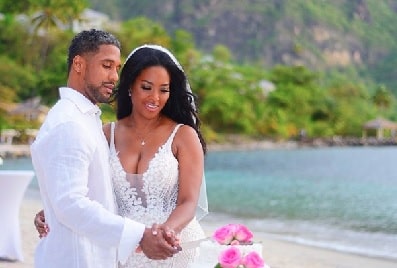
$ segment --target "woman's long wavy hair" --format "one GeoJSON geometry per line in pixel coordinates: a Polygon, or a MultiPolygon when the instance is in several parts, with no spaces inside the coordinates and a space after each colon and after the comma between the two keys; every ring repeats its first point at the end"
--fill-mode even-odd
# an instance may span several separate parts
{"type": "Polygon", "coordinates": [[[138,49],[129,56],[122,69],[119,83],[114,95],[117,105],[116,111],[117,119],[119,120],[130,115],[133,109],[131,100],[129,95],[129,91],[132,85],[143,70],[149,67],[156,66],[162,66],[167,70],[170,76],[170,93],[169,98],[163,109],[162,108],[161,113],[178,123],[188,125],[195,129],[200,140],[204,154],[206,151],[206,143],[200,131],[200,126],[201,122],[197,114],[195,103],[196,96],[187,90],[187,78],[184,72],[176,64],[167,53],[160,50],[148,47],[143,47],[138,49]]]}

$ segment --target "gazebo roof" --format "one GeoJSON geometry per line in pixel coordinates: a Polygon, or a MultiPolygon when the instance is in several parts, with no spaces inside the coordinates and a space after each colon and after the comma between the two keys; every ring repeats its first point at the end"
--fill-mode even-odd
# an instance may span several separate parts
{"type": "Polygon", "coordinates": [[[397,129],[397,123],[380,117],[376,118],[376,119],[366,122],[363,126],[364,129],[397,129]]]}

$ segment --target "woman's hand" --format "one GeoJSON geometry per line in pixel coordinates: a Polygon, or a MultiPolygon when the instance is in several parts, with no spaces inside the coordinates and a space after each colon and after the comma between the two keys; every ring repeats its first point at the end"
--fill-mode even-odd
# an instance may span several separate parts
{"type": "Polygon", "coordinates": [[[44,211],[42,210],[35,215],[34,222],[35,227],[39,234],[39,238],[41,238],[46,237],[49,232],[49,227],[45,222],[45,220],[44,211]]]}
{"type": "Polygon", "coordinates": [[[176,249],[180,251],[181,249],[180,244],[179,233],[178,235],[175,231],[164,224],[153,224],[152,228],[152,232],[153,230],[157,230],[158,233],[160,230],[164,238],[167,242],[167,243],[171,245],[176,249]]]}
{"type": "MultiPolygon", "coordinates": [[[[167,226],[163,224],[160,224],[154,223],[151,228],[151,232],[153,236],[162,235],[166,242],[170,245],[176,250],[179,251],[181,250],[180,241],[180,240],[178,236],[175,232],[175,231],[171,229],[167,226]]],[[[135,251],[137,253],[141,253],[143,249],[139,246],[138,246],[135,251]]]]}

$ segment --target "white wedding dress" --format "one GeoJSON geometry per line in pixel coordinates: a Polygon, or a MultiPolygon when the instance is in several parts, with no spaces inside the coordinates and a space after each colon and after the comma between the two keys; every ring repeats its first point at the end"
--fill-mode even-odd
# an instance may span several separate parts
{"type": "MultiPolygon", "coordinates": [[[[153,223],[162,223],[166,221],[176,205],[178,190],[178,162],[172,153],[171,146],[175,135],[181,125],[177,125],[166,142],[158,150],[149,164],[148,170],[142,174],[127,174],[124,170],[118,157],[118,153],[115,148],[114,139],[114,122],[111,126],[110,157],[110,162],[112,174],[113,185],[119,214],[145,224],[146,226],[151,227],[153,223]]],[[[186,268],[194,260],[198,253],[198,249],[187,249],[181,251],[172,258],[165,260],[150,260],[142,253],[132,253],[125,265],[119,265],[120,268],[159,267],[175,267],[186,268]]],[[[195,217],[182,231],[180,234],[181,243],[201,239],[205,237],[204,232],[195,217]]]]}

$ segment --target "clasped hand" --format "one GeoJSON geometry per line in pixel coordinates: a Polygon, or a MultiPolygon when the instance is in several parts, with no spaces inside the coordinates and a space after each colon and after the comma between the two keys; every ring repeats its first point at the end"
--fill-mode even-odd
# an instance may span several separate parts
{"type": "Polygon", "coordinates": [[[169,228],[163,224],[153,224],[152,228],[146,228],[139,246],[137,250],[139,253],[140,249],[148,258],[158,260],[167,258],[172,256],[182,250],[181,249],[178,237],[173,230],[169,228]]]}
{"type": "MultiPolygon", "coordinates": [[[[172,229],[167,226],[163,224],[153,224],[151,228],[146,228],[143,235],[136,252],[143,252],[148,258],[157,260],[166,259],[181,251],[178,237],[172,229]]],[[[42,210],[36,214],[34,221],[35,226],[40,238],[46,237],[49,232],[49,227],[45,220],[44,211],[42,210]]]]}

